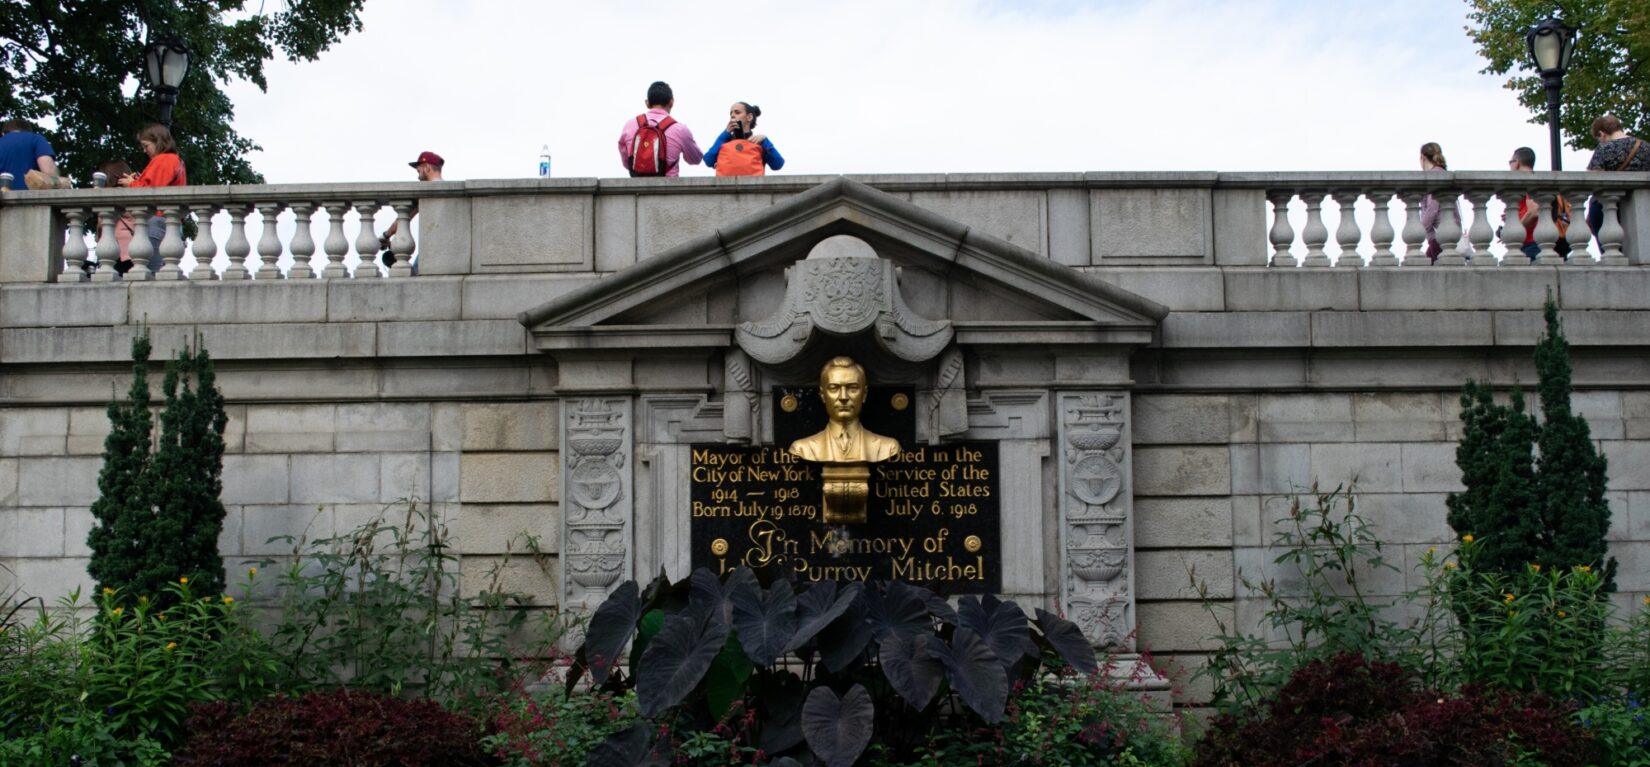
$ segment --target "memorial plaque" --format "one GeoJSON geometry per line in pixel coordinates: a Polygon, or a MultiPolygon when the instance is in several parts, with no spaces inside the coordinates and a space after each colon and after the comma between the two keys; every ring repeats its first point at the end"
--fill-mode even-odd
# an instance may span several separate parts
{"type": "Polygon", "coordinates": [[[692,445],[690,484],[692,565],[722,572],[741,565],[789,569],[804,581],[898,579],[920,584],[943,594],[997,592],[1001,583],[998,453],[995,441],[918,446],[915,440],[911,389],[871,387],[861,418],[867,428],[899,440],[903,451],[893,459],[872,464],[866,522],[831,526],[822,522],[821,464],[796,458],[787,451],[792,441],[817,431],[826,419],[815,388],[795,386],[774,391],[775,445],[762,447],[709,444],[692,445]]]}

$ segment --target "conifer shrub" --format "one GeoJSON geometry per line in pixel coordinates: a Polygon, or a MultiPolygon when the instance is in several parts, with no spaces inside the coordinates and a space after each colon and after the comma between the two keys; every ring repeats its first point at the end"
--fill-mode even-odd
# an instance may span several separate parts
{"type": "Polygon", "coordinates": [[[1533,564],[1557,571],[1585,565],[1601,573],[1605,591],[1613,591],[1616,560],[1607,557],[1606,535],[1610,524],[1610,511],[1605,499],[1607,461],[1594,447],[1586,421],[1571,410],[1571,371],[1569,349],[1554,302],[1550,295],[1544,306],[1546,329],[1533,352],[1539,379],[1540,420],[1525,412],[1522,392],[1514,387],[1507,404],[1496,403],[1491,386],[1469,380],[1461,398],[1464,432],[1456,452],[1465,490],[1448,497],[1448,523],[1461,535],[1469,535],[1482,543],[1476,563],[1477,568],[1515,574],[1533,564]]]}
{"type": "Polygon", "coordinates": [[[181,577],[189,578],[197,596],[222,595],[226,580],[218,543],[225,513],[221,500],[223,440],[227,419],[209,354],[200,344],[181,350],[165,369],[159,440],[155,441],[147,375],[151,346],[146,330],[132,340],[133,380],[125,401],[112,402],[107,410],[112,429],[105,441],[104,464],[99,476],[99,497],[90,510],[96,522],[88,538],[92,554],[88,570],[100,590],[109,588],[132,600],[142,597],[167,599],[166,586],[181,577]]]}

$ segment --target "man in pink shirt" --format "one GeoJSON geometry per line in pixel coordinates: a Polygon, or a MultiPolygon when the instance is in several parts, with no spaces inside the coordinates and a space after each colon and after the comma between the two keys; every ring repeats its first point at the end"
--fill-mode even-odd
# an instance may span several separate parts
{"type": "MultiPolygon", "coordinates": [[[[664,157],[666,164],[665,176],[678,177],[680,162],[684,160],[691,165],[699,165],[702,160],[702,153],[689,129],[679,122],[672,122],[664,131],[664,157]]],[[[647,112],[640,116],[650,125],[658,126],[668,117],[674,102],[673,91],[667,83],[661,81],[652,83],[647,92],[647,112]]],[[[626,123],[617,142],[622,166],[628,170],[632,169],[633,143],[641,126],[635,118],[626,123]]],[[[631,175],[641,175],[632,171],[631,175]]]]}

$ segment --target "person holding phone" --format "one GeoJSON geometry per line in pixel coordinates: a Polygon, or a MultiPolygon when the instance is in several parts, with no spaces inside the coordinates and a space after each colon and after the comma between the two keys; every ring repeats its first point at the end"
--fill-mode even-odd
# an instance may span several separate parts
{"type": "Polygon", "coordinates": [[[733,103],[730,109],[730,117],[727,127],[704,154],[705,164],[716,169],[716,176],[765,176],[766,168],[780,171],[785,161],[766,136],[754,132],[761,108],[742,101],[733,103]]]}

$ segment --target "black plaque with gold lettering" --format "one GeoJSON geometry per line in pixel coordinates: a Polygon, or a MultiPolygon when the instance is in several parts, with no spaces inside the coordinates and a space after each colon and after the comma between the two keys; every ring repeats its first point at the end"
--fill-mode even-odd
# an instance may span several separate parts
{"type": "Polygon", "coordinates": [[[800,460],[786,451],[791,441],[818,430],[824,420],[816,389],[797,387],[775,392],[775,445],[760,448],[719,444],[693,444],[690,483],[692,565],[720,572],[740,565],[773,566],[791,570],[803,581],[897,579],[924,585],[942,594],[998,592],[1001,585],[998,449],[995,441],[923,445],[915,444],[910,389],[871,388],[862,417],[866,427],[899,440],[903,449],[897,458],[873,464],[866,522],[832,526],[821,522],[821,464],[800,460]],[[803,409],[811,401],[812,419],[803,409]]]}

